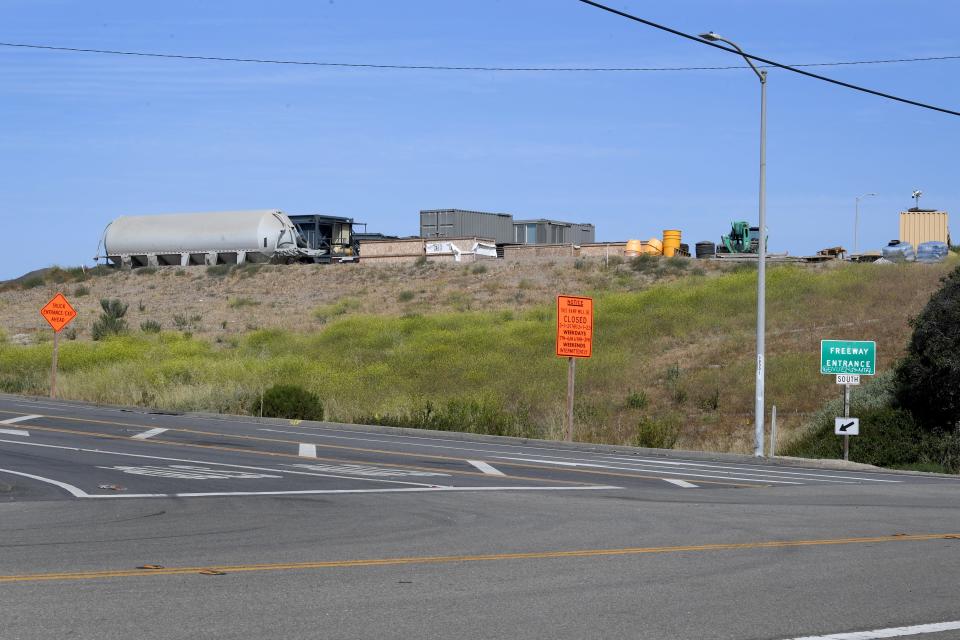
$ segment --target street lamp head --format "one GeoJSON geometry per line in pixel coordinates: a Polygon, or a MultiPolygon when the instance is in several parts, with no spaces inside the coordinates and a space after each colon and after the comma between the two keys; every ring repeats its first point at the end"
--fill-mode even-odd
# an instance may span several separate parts
{"type": "Polygon", "coordinates": [[[710,42],[714,42],[723,39],[719,35],[711,31],[706,33],[700,34],[699,37],[710,42]]]}

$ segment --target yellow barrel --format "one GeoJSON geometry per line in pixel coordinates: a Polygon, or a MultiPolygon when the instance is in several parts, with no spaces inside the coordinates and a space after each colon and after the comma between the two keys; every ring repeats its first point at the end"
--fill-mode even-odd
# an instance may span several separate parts
{"type": "Polygon", "coordinates": [[[651,255],[661,255],[663,250],[663,245],[659,239],[655,238],[652,238],[643,243],[643,247],[642,252],[651,255]]]}
{"type": "Polygon", "coordinates": [[[681,230],[663,230],[663,255],[671,258],[680,247],[681,241],[681,230]]]}
{"type": "Polygon", "coordinates": [[[625,257],[635,257],[639,255],[642,251],[642,242],[639,240],[632,239],[627,241],[624,253],[625,257]]]}

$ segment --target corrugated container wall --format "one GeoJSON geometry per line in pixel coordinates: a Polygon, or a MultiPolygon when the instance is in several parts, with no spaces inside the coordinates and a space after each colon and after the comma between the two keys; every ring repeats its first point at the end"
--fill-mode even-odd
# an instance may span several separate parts
{"type": "Polygon", "coordinates": [[[496,243],[500,244],[513,242],[513,231],[512,218],[511,214],[470,211],[454,209],[420,211],[420,237],[425,238],[462,237],[480,237],[494,239],[496,243]]]}
{"type": "Polygon", "coordinates": [[[948,214],[942,211],[905,211],[900,213],[899,238],[902,242],[910,242],[915,249],[920,243],[930,241],[937,241],[949,243],[948,214]]]}

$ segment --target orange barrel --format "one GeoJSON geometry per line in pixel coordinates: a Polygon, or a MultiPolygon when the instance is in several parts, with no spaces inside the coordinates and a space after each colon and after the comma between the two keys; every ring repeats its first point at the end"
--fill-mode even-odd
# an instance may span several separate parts
{"type": "Polygon", "coordinates": [[[627,241],[624,253],[625,257],[635,257],[639,255],[642,251],[642,242],[639,240],[632,239],[627,241]]]}
{"type": "Polygon", "coordinates": [[[647,241],[643,243],[643,248],[642,252],[646,254],[655,255],[661,255],[663,250],[663,245],[659,239],[655,238],[652,238],[647,241]]]}
{"type": "Polygon", "coordinates": [[[671,258],[680,247],[681,241],[681,230],[663,230],[663,255],[671,258]]]}

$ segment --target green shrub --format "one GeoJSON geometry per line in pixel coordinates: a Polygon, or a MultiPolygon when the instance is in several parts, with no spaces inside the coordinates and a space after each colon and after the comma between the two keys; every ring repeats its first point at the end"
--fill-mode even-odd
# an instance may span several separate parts
{"type": "Polygon", "coordinates": [[[639,273],[645,273],[653,270],[658,266],[659,260],[656,256],[646,254],[642,254],[631,259],[630,264],[631,269],[639,273]]]}
{"type": "Polygon", "coordinates": [[[470,269],[471,273],[477,275],[485,273],[489,270],[486,265],[479,263],[473,265],[470,269]]]}
{"type": "Polygon", "coordinates": [[[228,304],[230,308],[236,309],[251,306],[257,306],[261,304],[260,302],[251,298],[245,297],[231,298],[228,304]]]}
{"type": "Polygon", "coordinates": [[[646,392],[642,391],[631,391],[626,398],[626,406],[633,409],[643,409],[647,407],[649,401],[646,392]]]}
{"type": "Polygon", "coordinates": [[[639,421],[634,439],[634,445],[640,447],[666,449],[673,449],[679,436],[681,425],[680,419],[674,415],[665,417],[644,417],[639,421]]]}
{"type": "Polygon", "coordinates": [[[89,295],[90,289],[84,285],[80,285],[74,290],[73,295],[76,297],[81,297],[89,295]]]}
{"type": "Polygon", "coordinates": [[[530,423],[528,410],[509,410],[502,406],[501,402],[489,395],[484,395],[479,397],[453,398],[441,403],[428,400],[421,402],[408,412],[396,414],[365,416],[359,420],[364,423],[390,426],[447,431],[456,431],[482,434],[532,438],[543,437],[542,433],[530,423]]]}
{"type": "Polygon", "coordinates": [[[146,320],[140,323],[141,330],[145,333],[159,333],[161,330],[161,323],[155,320],[146,320]]]}
{"type": "Polygon", "coordinates": [[[425,267],[428,263],[427,257],[424,255],[420,255],[414,262],[414,266],[419,267],[425,267]]]}
{"type": "Polygon", "coordinates": [[[105,299],[100,301],[103,311],[100,316],[93,324],[91,330],[91,336],[93,340],[97,341],[110,336],[126,333],[127,329],[127,324],[124,318],[129,306],[116,299],[105,299]]]}
{"type": "Polygon", "coordinates": [[[262,396],[255,396],[248,404],[249,413],[270,417],[321,421],[324,416],[324,405],[317,395],[297,385],[287,384],[275,384],[264,391],[262,396]]]}
{"type": "Polygon", "coordinates": [[[43,278],[38,276],[32,276],[22,281],[21,286],[24,289],[30,289],[42,286],[46,283],[43,278]]]}
{"type": "Polygon", "coordinates": [[[138,275],[151,275],[157,273],[157,267],[148,266],[146,267],[142,267],[134,269],[133,272],[138,275]]]}
{"type": "Polygon", "coordinates": [[[951,430],[960,425],[960,266],[943,280],[943,285],[930,299],[921,313],[911,321],[913,331],[907,354],[897,366],[895,375],[896,397],[898,405],[910,411],[924,428],[951,430]]]}
{"type": "Polygon", "coordinates": [[[414,299],[415,295],[413,291],[408,290],[404,290],[399,293],[397,298],[399,302],[408,302],[414,299]]]}
{"type": "Polygon", "coordinates": [[[215,277],[223,277],[227,275],[232,271],[233,265],[227,264],[222,264],[220,265],[214,265],[208,266],[206,272],[208,276],[215,277]]]}

